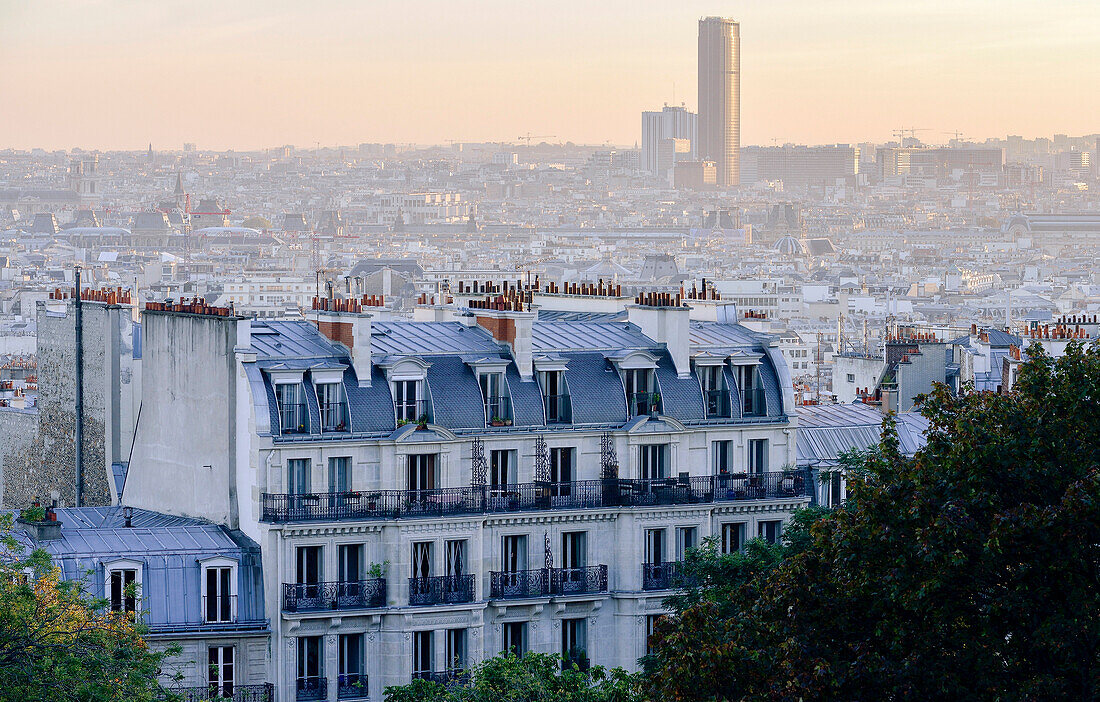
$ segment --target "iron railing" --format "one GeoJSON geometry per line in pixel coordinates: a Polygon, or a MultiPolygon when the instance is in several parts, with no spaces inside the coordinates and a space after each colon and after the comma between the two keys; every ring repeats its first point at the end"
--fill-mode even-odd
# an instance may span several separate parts
{"type": "Polygon", "coordinates": [[[203,595],[203,621],[207,623],[231,623],[237,621],[237,600],[236,595],[223,594],[215,596],[203,595]]]}
{"type": "Polygon", "coordinates": [[[359,673],[355,674],[342,674],[337,677],[337,699],[346,699],[367,698],[369,695],[368,676],[364,673],[359,673]]]}
{"type": "Polygon", "coordinates": [[[307,405],[304,403],[281,403],[279,409],[280,423],[281,433],[286,434],[309,433],[309,422],[307,405]]]}
{"type": "Polygon", "coordinates": [[[570,423],[572,420],[571,403],[569,395],[552,395],[544,397],[545,416],[547,424],[556,423],[570,423]]]}
{"type": "Polygon", "coordinates": [[[348,414],[348,406],[346,402],[342,400],[337,401],[323,402],[319,405],[322,428],[322,432],[343,432],[349,430],[348,414]]]}
{"type": "Polygon", "coordinates": [[[677,562],[666,562],[664,563],[645,563],[642,567],[642,590],[666,590],[677,586],[681,564],[677,562]]]}
{"type": "Polygon", "coordinates": [[[491,425],[495,426],[496,422],[507,423],[513,420],[512,404],[510,398],[505,396],[490,396],[485,399],[485,419],[486,425],[491,425]]]}
{"type": "Polygon", "coordinates": [[[268,683],[249,685],[237,685],[229,683],[223,683],[219,685],[212,685],[188,687],[171,687],[163,689],[157,696],[158,702],[274,702],[274,684],[268,683]]]}
{"type": "Polygon", "coordinates": [[[300,702],[310,702],[322,700],[327,700],[328,696],[327,691],[327,678],[323,676],[303,676],[296,679],[296,699],[300,702]]]}
{"type": "Polygon", "coordinates": [[[706,405],[706,418],[727,418],[731,417],[730,393],[726,390],[709,390],[704,393],[704,398],[706,405]]]}
{"type": "Polygon", "coordinates": [[[602,592],[606,592],[608,588],[608,569],[606,564],[579,568],[549,568],[515,571],[494,571],[490,573],[490,599],[518,599],[602,592]]]}
{"type": "Polygon", "coordinates": [[[628,408],[631,416],[644,416],[655,412],[659,414],[661,410],[660,403],[660,397],[658,393],[650,392],[636,392],[628,394],[628,408]]]}
{"type": "Polygon", "coordinates": [[[466,671],[462,669],[450,669],[442,671],[414,671],[411,678],[431,681],[446,686],[454,685],[462,681],[466,675],[466,671]]]}
{"type": "Polygon", "coordinates": [[[562,483],[521,483],[494,488],[478,486],[424,490],[355,491],[332,493],[282,494],[263,493],[262,498],[262,520],[268,522],[325,521],[344,519],[391,519],[470,514],[704,503],[756,499],[811,497],[812,481],[806,471],[778,472],[732,473],[718,475],[637,480],[613,478],[562,483]]]}
{"type": "Polygon", "coordinates": [[[398,400],[394,402],[395,413],[395,417],[398,422],[407,423],[418,423],[422,420],[429,422],[431,421],[430,405],[426,399],[420,399],[418,400],[398,400]]]}
{"type": "Polygon", "coordinates": [[[475,580],[473,574],[433,576],[409,579],[409,604],[413,606],[422,605],[449,604],[473,602],[474,598],[475,580]]]}
{"type": "Polygon", "coordinates": [[[386,605],[386,581],[383,577],[362,580],[343,582],[322,582],[310,584],[283,584],[283,612],[298,612],[382,607],[386,605]]]}

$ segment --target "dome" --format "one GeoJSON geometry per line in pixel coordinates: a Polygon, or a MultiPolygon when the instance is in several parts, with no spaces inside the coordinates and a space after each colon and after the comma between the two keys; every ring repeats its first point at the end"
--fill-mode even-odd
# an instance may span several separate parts
{"type": "Polygon", "coordinates": [[[787,235],[778,240],[773,247],[775,251],[783,255],[792,256],[802,254],[802,247],[800,241],[791,235],[787,235]]]}

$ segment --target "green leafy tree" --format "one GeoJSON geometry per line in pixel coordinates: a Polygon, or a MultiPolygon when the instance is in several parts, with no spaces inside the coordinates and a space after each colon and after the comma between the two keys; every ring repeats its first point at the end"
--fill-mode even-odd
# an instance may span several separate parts
{"type": "Polygon", "coordinates": [[[468,671],[454,684],[446,686],[433,681],[415,680],[408,685],[387,687],[385,691],[386,702],[641,702],[638,677],[618,668],[608,670],[598,665],[585,670],[575,665],[563,670],[560,655],[529,653],[521,657],[508,653],[485,660],[468,671]]]}
{"type": "Polygon", "coordinates": [[[647,664],[646,691],[653,700],[1091,700],[1100,697],[1100,436],[1100,350],[1075,343],[1056,362],[1034,347],[1012,394],[969,393],[955,398],[942,386],[923,399],[921,411],[930,421],[927,445],[912,458],[901,455],[892,420],[886,420],[880,447],[852,459],[846,505],[831,512],[806,516],[779,550],[752,545],[743,556],[723,557],[704,547],[686,570],[687,584],[696,586],[670,602],[675,612],[657,627],[647,664]]]}
{"type": "Polygon", "coordinates": [[[156,699],[161,692],[157,679],[162,659],[176,650],[154,651],[146,644],[144,625],[130,617],[107,612],[104,601],[90,598],[78,583],[63,581],[47,553],[41,550],[28,551],[14,536],[12,514],[0,514],[0,699],[24,702],[91,701],[144,701],[156,699]]]}
{"type": "Polygon", "coordinates": [[[259,230],[268,230],[272,228],[272,222],[268,219],[258,215],[254,215],[245,219],[242,226],[248,228],[259,230]]]}

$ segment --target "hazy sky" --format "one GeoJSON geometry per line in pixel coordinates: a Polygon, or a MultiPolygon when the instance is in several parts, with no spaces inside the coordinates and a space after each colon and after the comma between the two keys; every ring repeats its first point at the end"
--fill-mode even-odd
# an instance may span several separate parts
{"type": "Polygon", "coordinates": [[[1100,132],[1100,1],[910,0],[750,0],[741,3],[652,0],[479,0],[0,0],[0,147],[179,148],[187,140],[206,148],[252,148],[285,144],[510,140],[528,132],[576,142],[634,144],[640,137],[640,112],[674,100],[696,107],[696,20],[704,15],[725,15],[742,22],[742,143],[827,143],[886,138],[898,127],[929,128],[917,136],[938,142],[956,128],[971,137],[1100,132]]]}

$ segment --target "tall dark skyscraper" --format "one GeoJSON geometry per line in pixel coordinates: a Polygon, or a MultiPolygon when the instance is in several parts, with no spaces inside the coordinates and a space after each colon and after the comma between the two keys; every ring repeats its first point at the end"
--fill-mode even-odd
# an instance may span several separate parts
{"type": "Polygon", "coordinates": [[[731,19],[716,17],[710,17],[699,20],[698,53],[698,155],[700,159],[712,161],[716,164],[718,187],[739,185],[740,115],[740,49],[739,24],[731,19]]]}

